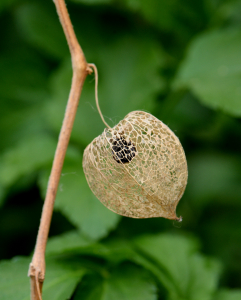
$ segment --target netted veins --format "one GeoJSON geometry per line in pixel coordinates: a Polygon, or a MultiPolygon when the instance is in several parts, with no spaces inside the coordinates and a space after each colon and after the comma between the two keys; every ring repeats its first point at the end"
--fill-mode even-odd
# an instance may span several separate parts
{"type": "Polygon", "coordinates": [[[176,215],[176,206],[184,192],[187,182],[187,165],[185,155],[179,140],[173,132],[162,122],[150,114],[142,111],[134,111],[129,114],[113,128],[108,128],[99,136],[93,140],[91,144],[87,146],[84,153],[83,164],[84,171],[89,185],[95,195],[103,204],[116,213],[126,216],[136,218],[163,217],[171,219],[178,219],[176,215]]]}

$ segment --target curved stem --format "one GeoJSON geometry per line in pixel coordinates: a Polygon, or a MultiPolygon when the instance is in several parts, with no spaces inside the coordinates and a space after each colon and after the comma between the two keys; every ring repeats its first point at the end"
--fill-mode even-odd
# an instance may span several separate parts
{"type": "Polygon", "coordinates": [[[41,217],[39,229],[36,243],[33,257],[29,269],[29,273],[31,285],[31,300],[41,300],[42,287],[45,276],[45,252],[49,231],[53,210],[56,195],[66,152],[71,134],[82,88],[86,77],[91,71],[85,59],[84,54],[78,42],[73,29],[64,0],[55,0],[56,9],[68,43],[71,54],[73,73],[71,88],[68,101],[62,126],[60,133],[52,167],[41,217]]]}
{"type": "Polygon", "coordinates": [[[101,118],[103,122],[106,126],[107,128],[111,129],[111,128],[106,122],[103,116],[99,105],[98,96],[98,71],[96,65],[92,63],[93,64],[88,64],[88,66],[94,70],[95,76],[95,99],[97,108],[101,118]]]}

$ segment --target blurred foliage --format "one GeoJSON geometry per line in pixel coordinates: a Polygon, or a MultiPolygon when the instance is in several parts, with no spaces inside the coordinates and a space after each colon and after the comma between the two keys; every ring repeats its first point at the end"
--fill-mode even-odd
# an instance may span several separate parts
{"type": "MultiPolygon", "coordinates": [[[[104,129],[94,103],[94,79],[92,75],[86,79],[59,186],[46,254],[47,262],[46,280],[44,284],[43,299],[60,300],[68,299],[79,300],[141,299],[196,300],[241,300],[241,138],[241,43],[241,0],[203,0],[199,1],[183,0],[68,0],[67,5],[76,33],[88,61],[96,64],[99,70],[99,87],[100,105],[108,123],[114,125],[132,110],[145,110],[150,112],[168,125],[179,137],[186,152],[189,170],[189,182],[185,193],[177,209],[177,214],[183,216],[183,221],[180,225],[164,219],[137,220],[118,216],[103,206],[94,196],[87,185],[82,169],[82,153],[87,144],[104,129]]],[[[1,46],[0,51],[0,256],[0,300],[29,300],[29,282],[27,272],[35,242],[44,195],[71,82],[71,65],[69,52],[52,0],[1,0],[0,5],[1,46]]]]}

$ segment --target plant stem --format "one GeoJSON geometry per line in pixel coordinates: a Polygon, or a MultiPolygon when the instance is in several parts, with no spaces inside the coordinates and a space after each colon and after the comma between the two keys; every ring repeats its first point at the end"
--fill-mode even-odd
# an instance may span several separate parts
{"type": "Polygon", "coordinates": [[[92,72],[86,61],[84,54],[77,40],[64,0],[55,0],[56,9],[68,43],[71,55],[73,74],[71,88],[65,114],[55,154],[47,189],[45,201],[43,207],[38,234],[33,257],[30,264],[28,276],[30,276],[31,292],[31,300],[41,300],[42,288],[45,276],[45,252],[49,231],[53,210],[54,204],[65,156],[74,122],[75,117],[79,101],[79,99],[86,76],[92,72]]]}
{"type": "Polygon", "coordinates": [[[98,95],[98,71],[96,66],[94,65],[96,64],[88,64],[90,68],[94,70],[95,76],[95,98],[97,109],[101,118],[103,122],[107,128],[111,129],[111,128],[106,122],[103,115],[102,114],[99,104],[98,95]]]}

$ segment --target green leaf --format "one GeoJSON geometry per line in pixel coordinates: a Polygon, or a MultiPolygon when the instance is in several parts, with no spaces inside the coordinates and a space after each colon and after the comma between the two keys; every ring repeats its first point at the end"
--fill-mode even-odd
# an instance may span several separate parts
{"type": "Polygon", "coordinates": [[[46,263],[47,268],[46,271],[46,277],[43,289],[43,299],[50,300],[65,300],[70,298],[78,283],[82,278],[86,272],[85,269],[69,264],[60,264],[60,262],[52,260],[47,260],[46,263]]]}
{"type": "MultiPolygon", "coordinates": [[[[81,230],[81,232],[90,238],[95,240],[106,236],[110,230],[114,229],[120,219],[120,216],[112,212],[103,205],[94,195],[87,184],[84,173],[83,173],[81,160],[75,160],[70,163],[66,162],[66,163],[63,169],[56,200],[55,208],[60,211],[77,227],[81,230]]],[[[46,189],[48,173],[43,173],[40,182],[42,189],[46,189]]]]}
{"type": "Polygon", "coordinates": [[[157,291],[156,286],[153,280],[148,273],[144,270],[138,267],[131,265],[122,265],[113,271],[103,279],[95,277],[89,280],[93,283],[90,286],[87,282],[84,286],[80,286],[75,295],[74,300],[86,299],[91,300],[120,300],[128,299],[135,300],[152,300],[157,299],[157,291]]]}
{"type": "Polygon", "coordinates": [[[54,154],[56,146],[56,141],[52,138],[46,135],[40,135],[34,137],[23,140],[15,147],[5,152],[0,158],[0,166],[1,164],[0,173],[0,180],[1,184],[5,186],[9,186],[22,176],[27,174],[47,165],[52,161],[54,154]]]}
{"type": "Polygon", "coordinates": [[[81,286],[78,287],[74,296],[73,300],[96,300],[100,299],[102,300],[102,294],[104,283],[104,281],[102,277],[98,274],[92,274],[85,277],[84,277],[82,283],[81,281],[81,286]]]}
{"type": "MultiPolygon", "coordinates": [[[[25,300],[30,299],[30,281],[27,276],[29,265],[31,258],[27,257],[16,257],[11,260],[7,261],[2,261],[0,264],[1,273],[0,271],[0,296],[1,300],[25,300]]],[[[85,273],[85,270],[79,267],[77,268],[72,265],[65,265],[61,264],[57,261],[51,260],[46,260],[46,277],[45,282],[43,288],[43,299],[50,300],[65,300],[71,296],[77,284],[85,273]]]]}
{"type": "Polygon", "coordinates": [[[17,147],[16,145],[20,143],[24,140],[27,140],[34,136],[41,135],[46,129],[46,123],[43,117],[41,104],[25,106],[15,102],[1,99],[0,104],[0,137],[1,135],[0,144],[0,152],[5,151],[10,148],[17,147]]]}
{"type": "Polygon", "coordinates": [[[191,299],[195,300],[202,299],[211,299],[212,295],[216,288],[218,278],[220,271],[220,266],[216,261],[206,258],[199,254],[197,254],[197,243],[195,240],[182,236],[163,234],[158,235],[149,235],[141,237],[135,240],[135,243],[140,252],[144,254],[144,258],[148,261],[149,259],[149,265],[145,261],[139,260],[142,264],[155,274],[160,281],[167,289],[169,293],[169,299],[175,300],[178,299],[191,299]]]}
{"type": "Polygon", "coordinates": [[[0,134],[0,151],[9,147],[12,147],[22,139],[26,139],[29,136],[33,136],[46,130],[45,123],[42,112],[42,106],[48,97],[47,80],[48,75],[46,63],[34,52],[21,46],[18,46],[17,51],[11,49],[8,53],[3,53],[0,57],[0,67],[1,71],[0,76],[0,134]]]}
{"type": "Polygon", "coordinates": [[[186,191],[186,195],[195,206],[200,208],[211,201],[219,201],[217,202],[227,204],[227,199],[229,199],[229,203],[240,204],[239,197],[240,199],[241,189],[240,182],[241,178],[240,174],[241,162],[239,158],[233,155],[209,152],[204,152],[198,153],[189,158],[189,183],[186,191]]]}
{"type": "MultiPolygon", "coordinates": [[[[125,0],[124,3],[127,8],[135,13],[134,16],[135,18],[137,13],[141,15],[144,18],[148,25],[150,24],[165,33],[169,33],[169,36],[175,35],[175,38],[186,42],[187,38],[188,39],[202,26],[206,18],[204,10],[204,5],[202,2],[198,1],[195,2],[186,0],[181,1],[173,0],[164,0],[160,1],[156,0],[125,0]]],[[[176,39],[174,49],[178,42],[176,39]]],[[[177,50],[180,52],[180,49],[177,50]]],[[[170,47],[170,41],[169,44],[170,47]]]]}
{"type": "Polygon", "coordinates": [[[20,5],[16,11],[16,19],[18,23],[19,28],[21,28],[22,37],[26,39],[30,43],[38,49],[40,49],[49,55],[55,58],[60,59],[64,57],[69,54],[67,43],[57,15],[54,3],[48,2],[44,2],[27,3],[20,5]]]}
{"type": "Polygon", "coordinates": [[[0,296],[1,300],[10,300],[12,299],[17,300],[21,300],[30,299],[30,282],[27,276],[29,264],[30,262],[30,258],[16,257],[11,260],[7,261],[1,261],[0,264],[0,296]]]}
{"type": "Polygon", "coordinates": [[[130,241],[124,238],[125,239],[117,238],[111,238],[106,241],[102,242],[102,244],[107,250],[104,254],[104,250],[103,253],[103,257],[105,258],[113,264],[118,264],[121,262],[128,260],[134,262],[136,262],[135,257],[139,255],[136,252],[133,248],[133,246],[130,241]]]}
{"type": "Polygon", "coordinates": [[[142,0],[125,0],[126,4],[129,8],[142,14],[149,22],[153,23],[159,27],[163,29],[169,29],[173,27],[177,27],[181,25],[180,24],[175,16],[177,12],[176,9],[178,2],[177,0],[171,0],[169,1],[165,0],[161,1],[151,0],[147,2],[148,1],[142,0]]]}
{"type": "Polygon", "coordinates": [[[198,254],[197,254],[190,258],[190,269],[189,286],[187,286],[186,295],[188,295],[190,299],[196,299],[194,300],[204,299],[202,300],[208,299],[212,299],[213,294],[217,288],[218,283],[221,271],[221,267],[218,261],[203,256],[198,254]]]}
{"type": "MultiPolygon", "coordinates": [[[[157,44],[150,39],[143,39],[127,36],[120,39],[116,42],[100,44],[98,50],[89,53],[89,60],[95,62],[99,71],[99,101],[102,112],[110,126],[114,125],[128,113],[133,110],[152,110],[157,93],[163,88],[163,79],[158,75],[158,70],[164,57],[163,53],[157,44]]],[[[72,139],[80,142],[86,145],[92,141],[96,136],[102,133],[104,126],[95,106],[94,89],[94,81],[88,77],[84,86],[83,91],[78,109],[72,134],[72,139]]],[[[53,95],[52,100],[46,106],[46,115],[52,127],[57,131],[59,130],[67,101],[70,88],[72,71],[70,60],[67,60],[52,78],[52,87],[53,95]]]]}
{"type": "MultiPolygon", "coordinates": [[[[33,105],[35,103],[42,102],[48,97],[47,86],[47,75],[48,77],[47,67],[46,63],[34,52],[29,50],[21,47],[17,50],[11,50],[7,53],[3,53],[0,57],[0,89],[1,105],[10,106],[9,100],[11,103],[11,108],[13,108],[13,105],[18,105],[18,109],[21,104],[33,105]]],[[[0,113],[2,113],[2,109],[1,108],[0,113]]]]}
{"type": "Polygon", "coordinates": [[[133,261],[133,258],[137,255],[128,241],[119,239],[111,239],[107,241],[100,243],[95,242],[89,239],[76,230],[77,231],[71,231],[58,236],[49,238],[47,245],[46,251],[46,255],[68,254],[71,255],[77,254],[86,255],[90,256],[90,255],[105,259],[112,264],[115,265],[119,264],[124,261],[129,260],[133,261]]]}
{"type": "Polygon", "coordinates": [[[197,37],[192,43],[189,48],[186,58],[181,65],[176,78],[174,85],[175,88],[189,88],[200,100],[204,104],[214,109],[220,109],[234,116],[241,116],[241,100],[240,102],[241,92],[240,82],[241,74],[241,59],[240,55],[241,39],[241,29],[232,28],[230,29],[218,30],[207,32],[197,37]]]}
{"type": "Polygon", "coordinates": [[[130,260],[132,261],[137,254],[133,249],[132,245],[128,241],[119,239],[111,239],[102,243],[98,243],[88,238],[76,230],[74,230],[57,236],[49,238],[47,245],[46,251],[46,255],[69,254],[71,255],[76,254],[82,254],[91,255],[102,258],[116,265],[123,261],[130,260]]]}
{"type": "Polygon", "coordinates": [[[241,2],[238,0],[230,0],[232,1],[228,1],[220,2],[219,6],[216,8],[213,20],[214,19],[213,24],[215,20],[216,22],[214,24],[219,26],[225,24],[237,25],[240,26],[241,22],[240,16],[241,10],[241,2]]]}
{"type": "Polygon", "coordinates": [[[66,253],[70,251],[77,251],[83,248],[85,248],[93,244],[93,241],[89,240],[86,236],[81,235],[78,231],[71,231],[55,237],[53,237],[49,238],[47,245],[46,251],[46,255],[57,254],[61,254],[66,253]]]}
{"type": "Polygon", "coordinates": [[[241,290],[239,289],[227,290],[229,289],[222,289],[224,290],[220,290],[215,296],[213,300],[241,300],[241,290]]]}

